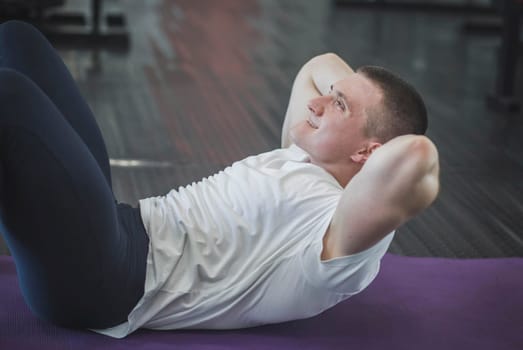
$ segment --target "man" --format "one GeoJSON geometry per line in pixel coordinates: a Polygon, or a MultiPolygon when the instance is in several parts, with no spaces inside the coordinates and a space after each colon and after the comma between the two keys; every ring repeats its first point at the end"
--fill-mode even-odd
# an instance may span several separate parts
{"type": "Polygon", "coordinates": [[[215,175],[160,196],[140,200],[139,209],[115,202],[112,190],[109,159],[96,122],[68,70],[47,40],[33,27],[23,22],[9,21],[0,25],[0,103],[2,107],[0,161],[0,229],[16,264],[20,287],[30,309],[41,318],[65,327],[88,328],[115,337],[123,337],[139,328],[162,329],[200,328],[211,329],[239,328],[311,317],[364,289],[375,277],[396,228],[431,203],[438,192],[438,164],[436,148],[425,136],[418,136],[426,130],[426,114],[421,99],[409,85],[383,69],[364,66],[355,73],[335,54],[320,55],[304,65],[294,83],[283,131],[282,148],[238,161],[215,175]]]}

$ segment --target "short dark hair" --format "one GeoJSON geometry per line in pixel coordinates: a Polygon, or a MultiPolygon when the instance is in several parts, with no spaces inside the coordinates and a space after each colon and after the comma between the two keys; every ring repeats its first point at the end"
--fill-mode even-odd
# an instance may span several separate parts
{"type": "Polygon", "coordinates": [[[364,130],[367,137],[376,137],[380,142],[384,143],[397,136],[408,134],[425,134],[428,122],[426,108],[422,98],[414,87],[393,73],[382,67],[374,66],[362,66],[356,70],[373,82],[382,91],[383,97],[379,106],[367,108],[366,112],[368,117],[366,125],[364,130]]]}

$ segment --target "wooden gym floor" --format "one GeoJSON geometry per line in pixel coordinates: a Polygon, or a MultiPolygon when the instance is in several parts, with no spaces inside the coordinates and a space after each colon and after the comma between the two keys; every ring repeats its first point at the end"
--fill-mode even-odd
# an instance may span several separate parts
{"type": "Polygon", "coordinates": [[[425,98],[429,113],[429,135],[439,148],[441,163],[441,193],[434,205],[424,213],[399,229],[389,251],[400,255],[454,257],[458,258],[523,256],[523,113],[509,115],[489,110],[484,105],[484,96],[493,89],[496,70],[495,54],[501,40],[496,36],[463,35],[461,27],[470,17],[416,12],[383,12],[336,7],[330,1],[268,0],[224,0],[218,1],[164,0],[107,2],[109,7],[115,2],[126,14],[131,43],[128,53],[101,49],[68,49],[57,47],[93,110],[104,136],[111,160],[114,192],[120,201],[136,205],[138,199],[165,194],[171,189],[201,179],[244,157],[279,147],[280,132],[293,78],[303,63],[316,54],[333,50],[355,67],[366,64],[382,65],[398,73],[415,85],[425,98]]]}

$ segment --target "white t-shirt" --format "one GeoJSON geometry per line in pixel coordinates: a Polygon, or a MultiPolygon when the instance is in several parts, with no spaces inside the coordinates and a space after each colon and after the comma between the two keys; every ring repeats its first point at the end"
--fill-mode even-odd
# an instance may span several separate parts
{"type": "Polygon", "coordinates": [[[114,337],[121,338],[139,328],[160,329],[222,329],[241,328],[305,318],[316,315],[364,289],[376,277],[380,262],[393,237],[393,232],[374,246],[358,254],[321,262],[322,239],[333,215],[343,189],[331,175],[321,168],[310,163],[307,153],[294,145],[289,148],[276,150],[247,158],[199,182],[171,191],[167,195],[140,200],[141,216],[150,239],[144,295],[129,315],[128,321],[115,327],[96,331],[114,337]]]}

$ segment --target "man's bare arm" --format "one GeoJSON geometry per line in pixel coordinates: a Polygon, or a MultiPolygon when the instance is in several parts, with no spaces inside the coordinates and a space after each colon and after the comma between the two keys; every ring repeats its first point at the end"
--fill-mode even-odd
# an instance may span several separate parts
{"type": "Polygon", "coordinates": [[[281,142],[282,148],[290,146],[291,142],[289,135],[289,129],[297,123],[306,119],[309,113],[307,106],[309,100],[318,96],[328,94],[332,84],[346,77],[354,72],[348,64],[335,54],[331,53],[327,53],[313,58],[304,65],[298,73],[294,81],[282,130],[282,140],[281,142]]]}
{"type": "Polygon", "coordinates": [[[368,160],[359,173],[355,175],[345,188],[330,225],[324,237],[324,249],[322,253],[322,260],[358,253],[374,245],[386,235],[429,206],[435,199],[439,190],[439,165],[437,149],[433,143],[425,136],[413,135],[404,135],[390,141],[376,150],[368,160]]]}

